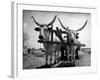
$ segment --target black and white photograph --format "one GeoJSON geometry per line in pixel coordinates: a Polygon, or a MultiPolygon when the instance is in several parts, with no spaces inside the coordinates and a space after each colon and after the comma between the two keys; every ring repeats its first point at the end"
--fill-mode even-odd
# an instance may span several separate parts
{"type": "Polygon", "coordinates": [[[23,27],[22,33],[23,31],[23,53],[22,51],[23,57],[23,68],[24,70],[31,69],[38,69],[57,68],[82,67],[91,66],[91,14],[89,13],[68,12],[52,11],[31,10],[23,10],[22,19],[23,17],[22,29],[23,27]]]}

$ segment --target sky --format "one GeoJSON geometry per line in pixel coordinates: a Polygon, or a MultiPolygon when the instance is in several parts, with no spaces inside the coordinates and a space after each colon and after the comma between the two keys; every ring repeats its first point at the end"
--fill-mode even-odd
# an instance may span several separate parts
{"type": "MultiPolygon", "coordinates": [[[[41,44],[37,42],[39,34],[39,32],[37,32],[33,29],[37,27],[38,27],[34,22],[31,16],[34,16],[37,22],[43,24],[41,23],[47,24],[53,19],[56,14],[58,16],[65,27],[69,26],[70,29],[75,30],[80,29],[78,28],[82,27],[86,20],[88,20],[88,22],[86,26],[83,30],[79,31],[79,40],[82,44],[86,44],[85,48],[86,47],[87,48],[91,48],[91,14],[87,13],[79,13],[63,12],[57,12],[41,11],[27,10],[23,10],[23,31],[24,37],[23,35],[24,45],[26,45],[28,47],[37,49],[43,47],[42,42],[41,44]]],[[[55,29],[55,27],[58,27],[62,29],[63,30],[60,25],[59,21],[56,18],[56,20],[53,25],[54,25],[54,28],[52,29],[55,29]]]]}

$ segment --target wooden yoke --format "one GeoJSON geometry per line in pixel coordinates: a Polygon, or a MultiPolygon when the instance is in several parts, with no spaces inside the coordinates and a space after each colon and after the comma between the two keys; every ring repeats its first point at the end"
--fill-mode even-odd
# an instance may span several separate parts
{"type": "Polygon", "coordinates": [[[61,41],[62,42],[64,43],[64,41],[62,37],[61,28],[60,30],[57,26],[56,28],[57,32],[55,33],[56,35],[61,41]]]}

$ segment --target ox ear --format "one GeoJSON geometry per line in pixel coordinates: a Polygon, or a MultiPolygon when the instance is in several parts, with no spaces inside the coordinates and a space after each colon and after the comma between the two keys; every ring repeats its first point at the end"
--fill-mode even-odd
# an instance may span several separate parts
{"type": "Polygon", "coordinates": [[[69,30],[64,26],[59,18],[58,19],[60,23],[61,27],[67,31],[69,30]]]}
{"type": "Polygon", "coordinates": [[[47,27],[51,25],[55,22],[57,16],[55,16],[52,21],[48,24],[47,23],[47,27]]]}
{"type": "Polygon", "coordinates": [[[81,28],[80,28],[75,31],[81,31],[86,25],[88,21],[87,19],[85,23],[81,28]]]}
{"type": "Polygon", "coordinates": [[[35,20],[35,19],[32,15],[31,17],[32,17],[34,22],[39,26],[41,25],[35,20]]]}

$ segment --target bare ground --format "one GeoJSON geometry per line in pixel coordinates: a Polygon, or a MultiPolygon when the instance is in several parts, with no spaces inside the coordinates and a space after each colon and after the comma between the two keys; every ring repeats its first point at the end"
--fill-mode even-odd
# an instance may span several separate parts
{"type": "Polygon", "coordinates": [[[89,54],[86,52],[81,52],[80,50],[79,57],[80,59],[76,61],[76,66],[91,66],[91,54],[89,54]]]}
{"type": "MultiPolygon", "coordinates": [[[[23,69],[33,69],[37,67],[39,67],[45,64],[45,57],[42,55],[29,54],[29,55],[24,56],[23,59],[23,69]]],[[[76,67],[79,66],[77,67],[84,66],[90,66],[91,64],[91,54],[86,53],[88,52],[80,51],[79,54],[79,58],[81,59],[77,60],[76,61],[75,65],[76,67]]]]}

